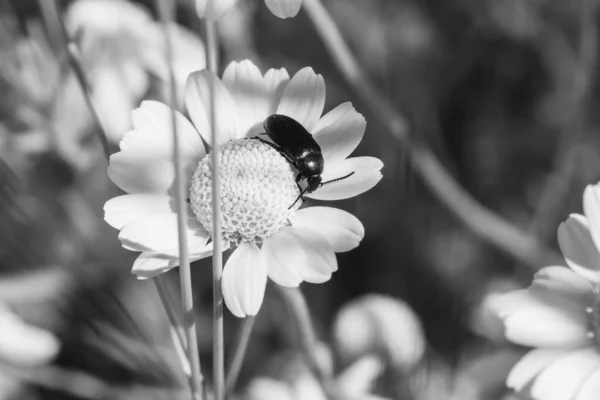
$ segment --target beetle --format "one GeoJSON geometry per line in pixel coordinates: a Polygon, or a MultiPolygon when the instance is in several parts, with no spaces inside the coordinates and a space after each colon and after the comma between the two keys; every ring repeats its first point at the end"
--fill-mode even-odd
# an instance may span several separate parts
{"type": "Polygon", "coordinates": [[[284,115],[274,114],[266,118],[263,125],[267,135],[274,143],[274,144],[257,136],[254,138],[272,147],[276,150],[299,171],[295,180],[300,191],[300,195],[289,208],[293,207],[297,201],[303,198],[304,193],[311,193],[326,184],[345,179],[354,174],[354,172],[342,177],[331,180],[326,182],[322,182],[322,175],[324,168],[324,160],[321,149],[311,134],[306,130],[304,126],[292,118],[284,115]],[[306,188],[302,189],[299,181],[306,180],[307,184],[306,188]]]}

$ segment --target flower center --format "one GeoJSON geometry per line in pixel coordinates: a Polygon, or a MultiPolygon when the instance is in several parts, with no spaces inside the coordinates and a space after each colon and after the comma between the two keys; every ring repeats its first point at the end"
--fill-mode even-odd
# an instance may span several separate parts
{"type": "MultiPolygon", "coordinates": [[[[224,240],[237,245],[246,242],[259,244],[287,224],[289,219],[301,205],[301,200],[289,209],[300,193],[295,182],[296,173],[287,160],[273,148],[257,140],[244,139],[230,141],[214,150],[219,151],[221,161],[219,170],[222,219],[222,236],[224,240]]],[[[206,155],[199,163],[194,173],[190,189],[190,199],[191,207],[197,219],[207,231],[212,233],[212,167],[210,155],[206,155]]]]}

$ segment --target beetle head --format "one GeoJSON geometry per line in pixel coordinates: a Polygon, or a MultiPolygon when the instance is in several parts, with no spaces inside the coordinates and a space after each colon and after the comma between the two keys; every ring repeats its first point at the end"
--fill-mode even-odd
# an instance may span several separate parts
{"type": "Polygon", "coordinates": [[[311,193],[318,189],[321,185],[322,179],[321,175],[314,175],[316,176],[311,176],[307,178],[307,186],[305,190],[306,192],[311,193]]]}

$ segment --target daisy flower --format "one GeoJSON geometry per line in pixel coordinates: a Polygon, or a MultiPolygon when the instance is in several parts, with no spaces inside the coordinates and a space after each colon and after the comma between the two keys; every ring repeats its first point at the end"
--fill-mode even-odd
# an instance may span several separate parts
{"type": "MultiPolygon", "coordinates": [[[[224,244],[235,249],[224,267],[222,285],[225,302],[233,314],[239,317],[256,314],[261,306],[268,277],[282,286],[296,287],[302,282],[321,283],[327,281],[337,268],[335,253],[348,251],[356,247],[364,236],[364,228],[358,219],[345,211],[329,207],[310,207],[299,210],[300,201],[290,208],[300,193],[295,180],[297,172],[277,150],[258,140],[248,139],[264,132],[263,123],[267,116],[277,113],[294,118],[307,129],[321,147],[325,163],[323,182],[353,173],[346,179],[330,183],[305,196],[321,200],[337,200],[350,198],[369,190],[381,179],[382,161],[372,157],[348,157],[362,139],[366,125],[364,118],[348,103],[342,104],[321,117],[325,100],[325,81],[310,68],[303,68],[290,79],[285,69],[270,69],[264,76],[252,62],[245,61],[228,65],[221,80],[206,70],[195,72],[188,79],[184,100],[191,120],[177,112],[177,123],[182,143],[180,151],[186,167],[186,180],[189,186],[187,237],[191,261],[212,255],[211,174],[210,151],[219,151],[221,156],[220,175],[221,184],[222,230],[224,244]],[[211,143],[209,86],[215,86],[215,101],[218,143],[211,143]]],[[[120,151],[111,157],[108,173],[115,184],[128,194],[109,200],[105,206],[105,220],[120,231],[119,238],[126,249],[142,252],[133,265],[133,273],[142,278],[155,276],[178,265],[178,237],[171,189],[174,179],[171,151],[170,108],[158,102],[146,101],[132,113],[133,130],[126,134],[120,144],[120,151]]]]}
{"type": "MultiPolygon", "coordinates": [[[[206,18],[210,20],[218,20],[232,8],[233,8],[237,0],[196,0],[196,8],[198,15],[202,18],[206,18]]],[[[302,5],[302,0],[265,0],[265,2],[270,11],[276,16],[283,19],[293,17],[297,15],[302,5]]]]}
{"type": "Polygon", "coordinates": [[[508,376],[507,385],[516,391],[527,392],[534,400],[596,400],[600,391],[600,304],[600,185],[587,186],[584,195],[584,215],[573,214],[559,227],[558,234],[559,245],[569,268],[555,266],[543,268],[535,275],[533,284],[527,290],[518,290],[501,295],[493,301],[493,307],[504,322],[506,338],[520,345],[535,347],[519,361],[508,376]]]}
{"type": "MultiPolygon", "coordinates": [[[[77,39],[83,62],[89,73],[92,100],[97,107],[101,119],[111,140],[117,142],[131,125],[129,115],[151,86],[151,77],[156,78],[164,84],[163,91],[169,79],[168,68],[164,54],[164,35],[160,24],[154,21],[149,10],[138,4],[123,0],[80,0],[73,2],[65,14],[65,24],[71,35],[77,39]]],[[[182,93],[189,74],[205,66],[205,54],[203,42],[191,32],[173,23],[168,26],[172,38],[173,68],[178,93],[182,93]]],[[[73,107],[69,102],[65,107],[73,107]]]]}

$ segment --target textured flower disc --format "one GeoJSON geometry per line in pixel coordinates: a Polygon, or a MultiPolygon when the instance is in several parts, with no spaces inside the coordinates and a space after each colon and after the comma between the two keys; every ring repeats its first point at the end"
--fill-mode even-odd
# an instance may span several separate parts
{"type": "MultiPolygon", "coordinates": [[[[295,181],[296,174],[286,159],[273,148],[257,140],[239,139],[228,142],[219,148],[221,160],[220,176],[221,192],[221,207],[223,219],[222,230],[223,239],[238,245],[245,242],[259,244],[287,224],[289,219],[302,204],[299,200],[292,208],[288,209],[300,194],[295,181]]],[[[190,191],[190,202],[197,219],[207,231],[212,232],[212,196],[211,181],[212,177],[211,158],[210,153],[200,161],[193,176],[190,191]]]]}

